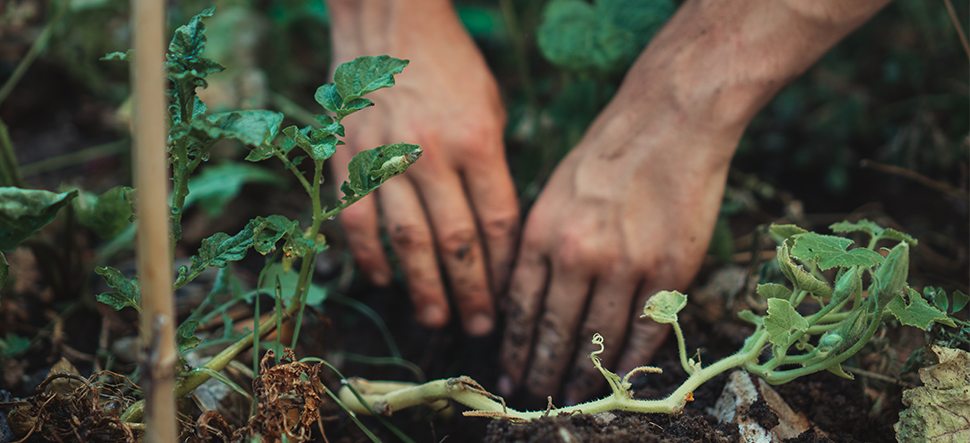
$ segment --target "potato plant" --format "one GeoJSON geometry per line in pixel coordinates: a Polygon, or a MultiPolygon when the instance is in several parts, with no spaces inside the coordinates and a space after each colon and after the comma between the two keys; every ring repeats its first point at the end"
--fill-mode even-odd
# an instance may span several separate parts
{"type": "MultiPolygon", "coordinates": [[[[314,115],[315,126],[281,128],[284,114],[268,110],[246,110],[207,114],[207,106],[196,94],[196,90],[207,86],[206,78],[225,69],[221,64],[202,56],[206,43],[204,19],[213,16],[213,7],[193,17],[189,23],[177,29],[166,54],[165,69],[169,81],[168,148],[173,184],[170,206],[171,246],[181,240],[181,222],[189,192],[190,176],[209,159],[211,148],[220,141],[232,138],[252,149],[245,159],[253,163],[276,157],[293,173],[310,198],[312,217],[308,228],[279,214],[254,218],[236,234],[217,233],[203,240],[197,254],[192,256],[190,265],[178,267],[173,285],[177,289],[187,284],[211,267],[226,268],[230,262],[243,259],[250,248],[264,255],[273,254],[266,267],[279,260],[287,270],[300,261],[298,282],[293,293],[282,295],[277,277],[277,312],[274,318],[258,324],[258,311],[251,334],[244,335],[201,367],[177,374],[176,397],[185,396],[228,365],[231,360],[276,327],[283,316],[296,316],[295,343],[312,275],[314,257],[328,247],[320,230],[321,224],[375,190],[387,180],[402,173],[423,154],[419,146],[402,142],[359,152],[349,163],[349,180],[340,186],[343,196],[334,207],[325,207],[321,193],[324,163],[344,141],[343,118],[375,104],[364,95],[394,85],[394,78],[409,62],[387,56],[363,57],[336,67],[333,82],[319,87],[314,98],[330,115],[314,115]],[[311,164],[309,177],[299,168],[305,161],[311,164]]],[[[9,187],[0,189],[0,249],[11,249],[54,219],[58,211],[78,196],[78,191],[58,193],[9,187]]],[[[118,219],[119,212],[126,224],[138,190],[119,188],[86,200],[86,207],[92,207],[91,227],[108,227],[103,218],[118,219]]],[[[128,278],[115,268],[105,266],[95,269],[113,291],[97,295],[97,299],[117,310],[129,307],[140,310],[138,277],[128,278]]],[[[181,355],[202,343],[195,333],[203,309],[198,309],[177,329],[177,347],[181,355]]],[[[127,421],[140,421],[145,403],[135,402],[121,417],[127,421]]],[[[137,55],[132,51],[109,53],[103,60],[131,60],[137,55]]],[[[0,286],[4,283],[9,266],[0,254],[0,286]]]]}
{"type": "MultiPolygon", "coordinates": [[[[716,375],[734,368],[741,368],[774,384],[785,383],[799,377],[824,370],[852,379],[841,367],[842,362],[859,352],[883,323],[894,316],[902,324],[925,329],[935,322],[955,327],[945,310],[932,305],[907,284],[910,248],[918,243],[912,236],[863,220],[856,223],[842,222],[830,226],[835,233],[863,233],[869,236],[868,245],[848,249],[855,242],[844,237],[816,234],[792,225],[773,225],[770,232],[779,242],[776,260],[788,284],[768,283],[757,286],[757,293],[767,299],[767,312],[760,315],[748,310],[739,313],[741,319],[754,325],[755,329],[737,353],[706,366],[688,356],[677,313],[686,306],[687,296],[676,291],[661,291],[647,301],[642,316],[672,326],[676,336],[681,364],[688,377],[667,399],[643,400],[632,398],[630,378],[635,375],[660,372],[659,368],[646,366],[635,369],[622,378],[603,367],[597,355],[602,352],[603,338],[597,333],[591,341],[602,348],[588,356],[608,382],[613,393],[605,398],[569,407],[553,408],[551,401],[547,410],[522,412],[508,408],[500,398],[489,393],[469,377],[450,378],[419,385],[354,379],[349,382],[361,395],[345,388],[339,393],[346,403],[362,414],[371,409],[387,414],[402,408],[451,398],[471,408],[465,415],[505,418],[515,421],[527,421],[555,413],[593,413],[616,410],[650,413],[678,414],[691,399],[693,390],[716,375]],[[892,249],[878,248],[877,244],[883,240],[898,242],[892,249]],[[821,271],[837,269],[833,283],[828,281],[821,271]],[[871,283],[864,287],[866,276],[871,283]]],[[[954,301],[956,312],[967,305],[967,296],[956,292],[954,301]]]]}

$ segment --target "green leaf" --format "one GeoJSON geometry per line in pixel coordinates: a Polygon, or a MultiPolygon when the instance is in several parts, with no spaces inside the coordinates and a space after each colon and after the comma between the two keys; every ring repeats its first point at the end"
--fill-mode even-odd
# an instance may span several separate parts
{"type": "Polygon", "coordinates": [[[811,233],[793,235],[794,245],[791,250],[791,255],[801,260],[811,260],[816,262],[821,270],[826,270],[837,266],[841,267],[860,266],[870,268],[882,262],[884,258],[879,254],[866,248],[855,248],[850,251],[846,249],[855,242],[847,238],[811,233]]]}
{"type": "Polygon", "coordinates": [[[336,69],[334,75],[335,89],[344,104],[348,103],[369,93],[382,88],[390,87],[395,84],[394,75],[402,72],[403,68],[407,66],[410,61],[397,59],[385,55],[374,57],[367,56],[359,57],[353,61],[339,65],[336,69]]]}
{"type": "Polygon", "coordinates": [[[193,120],[192,128],[203,132],[211,139],[210,143],[224,139],[235,139],[247,145],[258,148],[272,141],[277,135],[284,116],[280,113],[266,110],[246,110],[219,113],[208,116],[205,120],[199,119],[193,120]]]}
{"type": "Polygon", "coordinates": [[[215,218],[221,214],[227,204],[238,196],[243,187],[246,183],[265,185],[271,185],[278,188],[282,188],[288,184],[286,180],[268,169],[245,163],[230,161],[225,161],[204,169],[200,174],[191,178],[188,184],[189,194],[185,199],[184,208],[188,208],[197,202],[209,217],[215,218]]]}
{"type": "Polygon", "coordinates": [[[341,120],[348,115],[371,106],[374,106],[374,102],[368,99],[364,98],[358,98],[344,104],[343,108],[337,111],[336,112],[337,119],[341,120]]]}
{"type": "Polygon", "coordinates": [[[932,300],[937,308],[941,311],[945,313],[949,310],[949,301],[946,292],[941,288],[936,288],[931,286],[923,287],[923,297],[928,300],[932,300]]]}
{"type": "Polygon", "coordinates": [[[818,279],[801,266],[795,264],[791,259],[788,250],[788,242],[784,241],[778,248],[777,261],[782,272],[790,281],[801,289],[806,290],[814,294],[823,298],[831,298],[833,293],[832,289],[824,282],[818,279]]]}
{"type": "Polygon", "coordinates": [[[844,371],[840,363],[829,367],[828,366],[827,370],[840,377],[850,380],[854,380],[854,376],[844,371]]]}
{"type": "Polygon", "coordinates": [[[677,291],[660,291],[649,298],[644,307],[643,314],[639,317],[648,317],[659,323],[667,324],[677,322],[677,313],[687,305],[687,296],[677,291]]]}
{"type": "Polygon", "coordinates": [[[406,168],[420,157],[422,153],[419,146],[403,143],[381,146],[373,149],[361,151],[353,157],[348,166],[350,189],[357,194],[366,194],[387,180],[403,172],[406,168]]]}
{"type": "Polygon", "coordinates": [[[139,283],[137,277],[129,279],[125,277],[119,270],[111,267],[96,267],[95,272],[104,278],[108,286],[116,291],[112,292],[104,293],[97,295],[97,300],[106,304],[117,311],[127,307],[132,307],[140,312],[141,310],[139,303],[140,297],[140,292],[139,283]]]}
{"type": "Polygon", "coordinates": [[[30,347],[31,341],[29,338],[23,337],[13,333],[8,332],[5,340],[0,340],[0,356],[7,357],[15,357],[28,351],[30,347]]]}
{"type": "Polygon", "coordinates": [[[199,325],[199,321],[196,319],[191,319],[184,322],[177,328],[177,348],[179,353],[195,348],[201,343],[201,339],[194,334],[195,331],[199,325]]]}
{"type": "Polygon", "coordinates": [[[953,300],[952,307],[952,312],[955,313],[960,312],[963,308],[967,306],[970,301],[970,296],[966,295],[961,291],[958,290],[953,292],[952,296],[953,300]]]}
{"type": "Polygon", "coordinates": [[[907,234],[903,233],[891,228],[884,228],[877,224],[866,219],[862,219],[854,223],[845,221],[836,223],[830,226],[831,230],[836,233],[863,232],[867,233],[874,238],[885,239],[889,239],[908,243],[912,246],[916,246],[919,242],[907,234]]]}
{"type": "Polygon", "coordinates": [[[634,35],[629,31],[613,23],[608,16],[601,14],[593,5],[581,0],[554,0],[546,5],[541,23],[537,30],[537,42],[540,50],[544,57],[557,66],[576,71],[591,71],[603,73],[612,73],[624,68],[636,55],[639,49],[634,35]]]}
{"type": "Polygon", "coordinates": [[[794,235],[807,233],[810,232],[794,224],[776,225],[772,224],[770,227],[770,233],[777,243],[782,243],[794,235]]]}
{"type": "Polygon", "coordinates": [[[328,83],[318,88],[314,95],[314,99],[323,107],[330,112],[337,113],[343,105],[343,99],[337,91],[336,85],[332,83],[328,83]]]}
{"type": "Polygon", "coordinates": [[[753,324],[757,326],[763,324],[763,318],[753,313],[752,311],[746,309],[738,312],[738,317],[743,320],[753,324]]]}
{"type": "Polygon", "coordinates": [[[109,53],[99,59],[99,60],[104,61],[124,61],[135,62],[135,52],[132,48],[125,52],[115,52],[109,53]]]}
{"type": "Polygon", "coordinates": [[[187,270],[183,267],[179,269],[179,274],[173,286],[178,288],[195,278],[206,269],[212,266],[223,268],[227,266],[229,262],[243,259],[249,247],[253,246],[254,234],[252,222],[249,222],[240,232],[233,236],[220,232],[202,240],[200,248],[197,255],[191,257],[191,266],[187,270]]]}
{"type": "Polygon", "coordinates": [[[779,298],[787,300],[791,298],[792,291],[783,285],[774,283],[769,283],[765,284],[761,284],[757,285],[756,292],[767,299],[774,298],[779,298]]]}
{"type": "Polygon", "coordinates": [[[282,130],[285,135],[308,154],[316,161],[323,161],[332,156],[338,143],[336,136],[328,135],[319,140],[313,140],[310,135],[314,132],[308,127],[301,130],[294,126],[290,126],[282,130]]]}
{"type": "Polygon", "coordinates": [[[292,221],[281,215],[272,215],[266,218],[257,217],[249,222],[253,232],[253,241],[254,247],[260,254],[265,255],[274,252],[276,248],[275,243],[287,235],[300,236],[299,221],[292,221]]]}
{"type": "MultiPolygon", "coordinates": [[[[263,280],[264,283],[263,288],[269,291],[275,291],[275,282],[278,277],[284,295],[283,300],[288,305],[299,284],[299,272],[292,269],[287,272],[281,263],[272,263],[266,270],[263,280]]],[[[306,301],[307,305],[318,305],[326,300],[327,294],[326,288],[310,283],[308,290],[306,301]]]]}
{"type": "Polygon", "coordinates": [[[133,188],[117,186],[98,196],[88,192],[81,192],[79,198],[73,200],[72,204],[79,223],[90,229],[103,240],[110,240],[122,233],[131,224],[133,188]]]}
{"type": "Polygon", "coordinates": [[[773,344],[783,347],[789,346],[792,334],[796,331],[806,331],[809,326],[805,318],[801,316],[787,300],[772,298],[768,300],[768,307],[767,316],[763,321],[766,331],[769,335],[769,339],[773,344]]]}
{"type": "Polygon", "coordinates": [[[663,25],[673,14],[676,8],[673,2],[669,0],[596,0],[596,6],[598,13],[608,18],[616,25],[632,34],[637,48],[637,54],[643,48],[663,25]]]}
{"type": "Polygon", "coordinates": [[[909,299],[908,305],[902,296],[893,297],[886,306],[891,313],[904,325],[913,326],[924,330],[927,329],[932,322],[936,322],[950,326],[955,328],[955,323],[942,311],[932,306],[918,293],[910,288],[906,288],[907,295],[909,299]]]}
{"type": "Polygon", "coordinates": [[[10,268],[9,264],[5,258],[4,254],[0,250],[0,289],[2,289],[9,275],[9,268],[10,268]]]}
{"type": "Polygon", "coordinates": [[[18,243],[34,234],[54,219],[59,209],[66,205],[79,194],[77,190],[59,194],[47,191],[22,189],[14,187],[0,187],[0,250],[13,250],[18,243]]]}
{"type": "Polygon", "coordinates": [[[905,242],[912,246],[917,246],[919,241],[907,234],[903,233],[891,228],[885,228],[879,238],[895,240],[905,242]]]}
{"type": "Polygon", "coordinates": [[[205,10],[191,19],[189,23],[177,28],[168,48],[166,67],[170,77],[177,82],[180,80],[189,82],[197,86],[205,86],[204,78],[209,74],[222,71],[226,68],[215,61],[202,57],[206,45],[205,26],[201,21],[212,16],[215,8],[213,7],[205,10]]]}

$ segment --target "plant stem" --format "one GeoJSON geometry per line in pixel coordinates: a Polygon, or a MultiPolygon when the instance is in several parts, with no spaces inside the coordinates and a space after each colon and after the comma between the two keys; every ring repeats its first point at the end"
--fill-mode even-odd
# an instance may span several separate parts
{"type": "Polygon", "coordinates": [[[685,342],[682,330],[678,322],[672,322],[672,327],[675,333],[677,341],[680,361],[683,368],[687,374],[693,374],[694,370],[690,365],[687,359],[686,351],[685,346],[685,342]]]}
{"type": "Polygon", "coordinates": [[[0,122],[0,176],[4,180],[0,182],[0,186],[13,186],[23,188],[27,188],[26,184],[23,180],[14,149],[13,145],[9,137],[7,127],[1,119],[0,122]]]}

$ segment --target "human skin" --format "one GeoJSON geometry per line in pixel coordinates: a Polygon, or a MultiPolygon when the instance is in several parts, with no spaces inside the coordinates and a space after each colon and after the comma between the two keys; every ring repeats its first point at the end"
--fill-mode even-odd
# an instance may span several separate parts
{"type": "Polygon", "coordinates": [[[410,64],[397,78],[395,87],[370,94],[377,106],[345,119],[348,147],[338,150],[330,162],[338,184],[347,178],[346,165],[356,152],[384,144],[407,142],[421,145],[423,156],[406,173],[383,184],[378,191],[342,212],[339,217],[358,265],[375,284],[385,285],[391,282],[391,269],[378,234],[381,227],[386,230],[405,275],[418,322],[433,329],[446,325],[451,315],[445,290],[447,279],[466,332],[479,337],[493,330],[495,315],[494,293],[507,285],[518,235],[520,219],[514,186],[506,162],[503,138],[505,115],[496,84],[476,46],[457,18],[449,0],[329,0],[335,65],[361,56],[385,54],[410,60],[410,64]]]}
{"type": "MultiPolygon", "coordinates": [[[[639,57],[611,102],[557,168],[527,217],[511,279],[501,363],[506,374],[499,385],[505,395],[517,386],[538,397],[555,394],[564,385],[567,403],[585,400],[603,384],[586,357],[593,348],[588,339],[597,331],[607,339],[602,361],[623,371],[647,363],[668,332],[664,326],[637,318],[646,299],[661,289],[684,289],[697,272],[713,231],[730,160],[747,123],[772,96],[889,1],[688,0],[639,57]]],[[[510,268],[517,232],[515,199],[500,140],[504,117],[494,80],[448,4],[441,0],[330,0],[336,63],[362,55],[386,54],[411,60],[394,89],[375,92],[376,109],[347,118],[347,139],[357,144],[334,155],[338,182],[353,151],[402,140],[421,144],[426,155],[406,173],[382,186],[375,200],[368,198],[341,214],[357,262],[376,284],[387,284],[391,272],[378,240],[377,205],[403,267],[420,323],[434,328],[448,321],[428,307],[447,307],[438,261],[443,263],[466,330],[475,335],[489,332],[492,322],[474,322],[475,313],[493,314],[491,292],[502,289],[510,268]],[[461,251],[474,259],[463,262],[461,251]]]]}

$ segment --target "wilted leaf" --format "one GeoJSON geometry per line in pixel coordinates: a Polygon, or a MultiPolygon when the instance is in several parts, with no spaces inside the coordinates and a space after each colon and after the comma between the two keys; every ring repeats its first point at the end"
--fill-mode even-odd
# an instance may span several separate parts
{"type": "Polygon", "coordinates": [[[801,289],[806,290],[818,296],[825,298],[832,298],[832,289],[824,282],[820,280],[807,271],[801,266],[797,265],[792,261],[788,251],[788,242],[784,241],[777,249],[777,261],[782,272],[790,282],[797,285],[801,289]]]}
{"type": "Polygon", "coordinates": [[[677,313],[687,305],[687,296],[677,291],[660,291],[649,298],[644,307],[643,314],[639,317],[648,317],[659,323],[667,324],[677,322],[677,313]]]}
{"type": "Polygon", "coordinates": [[[47,191],[22,189],[14,187],[0,187],[0,250],[13,250],[18,243],[34,234],[54,219],[59,209],[67,204],[79,194],[77,190],[59,194],[47,191]]]}
{"type": "Polygon", "coordinates": [[[757,285],[756,292],[767,299],[774,298],[779,298],[787,300],[791,297],[792,291],[783,285],[774,283],[769,283],[765,284],[761,284],[757,285]]]}
{"type": "Polygon", "coordinates": [[[271,185],[277,187],[282,187],[286,185],[286,180],[268,169],[245,163],[226,161],[204,169],[200,174],[191,178],[188,184],[190,194],[185,198],[184,208],[188,208],[195,203],[199,203],[209,217],[218,217],[230,201],[237,197],[243,186],[248,183],[271,185]]]}
{"type": "Polygon", "coordinates": [[[850,251],[846,249],[855,242],[847,238],[811,233],[793,235],[794,243],[790,254],[801,260],[814,260],[822,271],[838,266],[843,267],[855,266],[872,267],[882,262],[883,258],[880,254],[865,248],[855,248],[850,251]]]}
{"type": "Polygon", "coordinates": [[[913,326],[925,330],[932,322],[936,322],[950,326],[955,327],[954,322],[942,311],[932,306],[918,293],[910,288],[906,288],[909,301],[908,305],[901,295],[894,297],[886,306],[891,313],[904,325],[913,326]]]}
{"type": "Polygon", "coordinates": [[[97,296],[97,300],[106,304],[117,311],[127,307],[132,307],[141,312],[139,303],[140,295],[140,290],[137,277],[130,279],[126,278],[119,270],[111,267],[97,267],[94,272],[103,277],[110,288],[115,289],[115,292],[102,293],[97,296]]]}
{"type": "Polygon", "coordinates": [[[767,316],[763,321],[766,331],[769,335],[769,340],[774,344],[778,346],[788,346],[792,335],[796,331],[806,331],[809,327],[808,323],[793,307],[789,301],[772,297],[768,302],[767,316]]]}
{"type": "Polygon", "coordinates": [[[359,57],[353,61],[339,65],[334,72],[335,91],[339,94],[343,103],[348,103],[369,93],[382,88],[390,87],[395,84],[394,75],[402,72],[403,68],[407,66],[410,61],[397,59],[385,55],[374,57],[367,56],[359,57]]]}
{"type": "Polygon", "coordinates": [[[963,350],[932,346],[931,351],[937,355],[940,364],[919,370],[919,374],[924,386],[904,391],[902,401],[907,408],[899,414],[899,420],[894,426],[897,441],[901,443],[946,443],[970,441],[970,372],[970,354],[963,350]]]}
{"type": "Polygon", "coordinates": [[[201,343],[201,339],[194,334],[195,331],[199,325],[199,321],[195,319],[184,321],[177,329],[177,352],[180,353],[195,348],[201,343]]]}
{"type": "Polygon", "coordinates": [[[132,188],[119,186],[111,189],[99,196],[88,192],[80,192],[80,198],[75,199],[72,203],[79,223],[95,232],[103,240],[109,240],[117,236],[129,226],[132,213],[132,188]]]}

